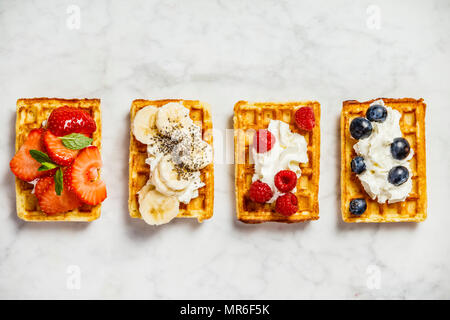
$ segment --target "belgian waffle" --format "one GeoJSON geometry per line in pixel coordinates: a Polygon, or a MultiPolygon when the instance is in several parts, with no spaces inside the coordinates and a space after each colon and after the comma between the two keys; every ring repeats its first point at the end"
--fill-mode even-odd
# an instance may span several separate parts
{"type": "MultiPolygon", "coordinates": [[[[101,112],[99,99],[68,99],[46,98],[34,98],[32,99],[19,99],[17,102],[16,135],[15,150],[17,151],[25,141],[29,133],[33,129],[40,128],[53,110],[62,106],[68,106],[80,108],[88,112],[93,118],[97,125],[97,130],[94,132],[92,145],[101,148],[101,112]]],[[[37,199],[32,192],[33,185],[16,178],[16,198],[17,214],[19,218],[28,221],[91,221],[100,217],[101,211],[101,204],[94,206],[85,205],[75,210],[64,213],[52,215],[48,215],[40,210],[37,199]]]]}
{"type": "MultiPolygon", "coordinates": [[[[145,163],[147,156],[147,145],[143,144],[136,139],[130,129],[130,144],[129,167],[129,213],[132,218],[142,218],[139,210],[138,191],[148,182],[150,171],[149,165],[145,163]]],[[[212,124],[210,109],[209,105],[199,101],[175,99],[154,101],[146,100],[134,100],[131,107],[130,114],[130,128],[131,128],[136,114],[139,110],[149,105],[160,107],[170,102],[182,102],[184,107],[190,110],[190,116],[194,123],[201,127],[203,138],[207,143],[213,146],[212,124]]],[[[212,217],[213,213],[214,191],[214,169],[213,162],[201,170],[201,179],[206,185],[199,189],[199,196],[191,200],[188,204],[180,203],[180,210],[177,218],[197,218],[199,222],[212,217]]]]}
{"type": "Polygon", "coordinates": [[[244,223],[279,222],[291,223],[309,220],[317,220],[319,216],[318,196],[320,168],[320,104],[314,101],[279,103],[269,102],[255,103],[240,101],[234,106],[234,132],[235,154],[235,186],[237,218],[244,223]],[[307,144],[308,163],[300,164],[302,173],[297,182],[297,195],[299,210],[291,216],[287,217],[275,212],[274,204],[260,204],[250,200],[248,194],[254,172],[254,164],[250,163],[250,149],[255,131],[267,128],[270,120],[281,120],[289,124],[291,131],[301,134],[305,137],[307,144]],[[311,107],[314,111],[316,125],[312,131],[302,131],[295,124],[294,115],[296,110],[304,106],[311,107]]]}
{"type": "Polygon", "coordinates": [[[359,102],[354,100],[344,101],[341,117],[341,205],[342,217],[345,222],[419,222],[425,220],[427,215],[426,172],[425,129],[425,115],[426,105],[422,99],[417,100],[409,98],[397,99],[391,99],[381,98],[385,104],[401,113],[400,127],[404,137],[409,143],[414,152],[413,158],[409,161],[411,169],[412,190],[405,201],[391,204],[380,204],[368,196],[356,175],[351,170],[350,164],[352,159],[356,154],[353,148],[355,141],[350,135],[349,128],[352,119],[364,116],[371,103],[379,99],[363,102],[359,102]],[[367,203],[367,209],[362,215],[357,216],[350,213],[349,206],[350,201],[356,198],[364,198],[367,203]]]}

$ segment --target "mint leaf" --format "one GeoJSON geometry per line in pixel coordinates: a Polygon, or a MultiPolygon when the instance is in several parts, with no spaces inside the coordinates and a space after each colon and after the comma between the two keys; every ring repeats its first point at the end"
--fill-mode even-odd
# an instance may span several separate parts
{"type": "Polygon", "coordinates": [[[43,162],[41,166],[38,169],[38,171],[46,171],[51,170],[58,167],[58,166],[53,163],[45,162],[43,162]]]}
{"type": "Polygon", "coordinates": [[[59,168],[56,173],[54,177],[55,185],[55,191],[58,196],[60,196],[62,192],[63,188],[63,173],[61,168],[59,168]]]}
{"type": "Polygon", "coordinates": [[[69,149],[74,150],[80,150],[88,146],[92,143],[93,139],[85,136],[85,135],[77,133],[73,133],[59,138],[61,139],[64,146],[69,149]]]}
{"type": "Polygon", "coordinates": [[[30,150],[29,152],[32,157],[41,164],[46,162],[47,163],[52,163],[52,162],[48,155],[43,152],[42,152],[38,150],[30,150]]]}

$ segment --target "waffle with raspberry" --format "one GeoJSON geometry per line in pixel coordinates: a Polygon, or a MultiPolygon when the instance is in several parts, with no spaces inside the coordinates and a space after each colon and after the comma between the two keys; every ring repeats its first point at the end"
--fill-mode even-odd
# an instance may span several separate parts
{"type": "MultiPolygon", "coordinates": [[[[234,134],[235,156],[235,189],[237,218],[241,221],[247,223],[277,222],[292,223],[319,219],[318,191],[319,187],[320,163],[320,104],[315,101],[277,103],[273,102],[255,102],[239,101],[234,108],[234,134]],[[301,175],[297,182],[297,189],[296,193],[298,210],[294,214],[284,215],[276,211],[276,203],[259,203],[250,199],[250,188],[255,165],[250,162],[250,154],[255,132],[260,129],[267,129],[270,120],[280,120],[288,123],[291,131],[303,135],[307,143],[308,163],[300,164],[301,175]],[[299,129],[295,122],[295,112],[302,107],[309,107],[313,110],[315,121],[314,128],[310,131],[299,129]]],[[[282,198],[279,205],[289,211],[290,207],[286,205],[282,198]]]]}

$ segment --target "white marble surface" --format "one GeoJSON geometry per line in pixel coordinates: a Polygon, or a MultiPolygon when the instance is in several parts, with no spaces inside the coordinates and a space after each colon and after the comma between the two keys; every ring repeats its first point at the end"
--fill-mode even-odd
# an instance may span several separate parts
{"type": "Polygon", "coordinates": [[[450,298],[450,215],[448,203],[450,174],[449,116],[450,48],[450,2],[444,1],[325,1],[56,1],[0,1],[0,99],[2,115],[0,119],[1,172],[0,257],[0,298],[269,298],[282,299],[305,298],[450,298]],[[216,165],[215,213],[212,219],[200,225],[193,221],[179,220],[158,229],[129,218],[127,208],[128,113],[131,101],[137,98],[169,98],[202,99],[212,105],[214,127],[220,129],[230,128],[234,102],[241,100],[280,100],[317,99],[322,105],[322,132],[320,196],[320,221],[293,225],[271,224],[251,226],[235,221],[233,167],[220,159],[216,165]],[[102,99],[103,115],[104,175],[109,188],[109,198],[104,202],[102,218],[92,223],[24,223],[15,216],[13,178],[7,163],[13,154],[15,106],[17,97],[57,97],[94,97],[102,99]],[[339,210],[339,153],[338,121],[342,101],[348,99],[364,100],[376,97],[423,97],[428,104],[427,129],[428,220],[422,224],[346,225],[341,220],[339,210]],[[81,9],[81,29],[70,30],[66,25],[71,4],[81,9]],[[80,289],[71,285],[77,270],[81,273],[80,289]],[[380,15],[380,29],[374,29],[378,8],[380,15]]]}

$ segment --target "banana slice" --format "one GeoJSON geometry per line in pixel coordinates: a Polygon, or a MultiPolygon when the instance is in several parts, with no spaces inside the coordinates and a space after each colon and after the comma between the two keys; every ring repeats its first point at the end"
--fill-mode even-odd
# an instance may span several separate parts
{"type": "Polygon", "coordinates": [[[203,140],[199,139],[195,139],[186,146],[181,146],[175,151],[177,158],[177,163],[182,162],[189,170],[201,170],[212,162],[212,157],[213,155],[211,146],[203,140]]]}
{"type": "Polygon", "coordinates": [[[166,154],[160,161],[158,167],[159,172],[161,179],[165,184],[169,188],[177,191],[185,189],[189,185],[190,181],[190,174],[184,170],[180,172],[181,169],[176,167],[170,156],[166,154]]]}
{"type": "Polygon", "coordinates": [[[150,181],[160,193],[170,196],[178,195],[176,191],[169,188],[161,179],[159,170],[159,166],[157,166],[153,172],[152,172],[150,181]]]}
{"type": "Polygon", "coordinates": [[[156,124],[156,120],[158,112],[158,108],[151,106],[146,106],[137,112],[134,119],[132,129],[134,135],[139,142],[146,144],[150,144],[154,135],[158,133],[158,130],[156,124]]]}
{"type": "Polygon", "coordinates": [[[179,141],[188,135],[189,135],[189,128],[192,126],[193,122],[189,116],[189,110],[179,103],[172,102],[160,107],[156,117],[156,126],[161,134],[166,136],[170,136],[174,141],[179,141]]]}
{"type": "Polygon", "coordinates": [[[177,198],[173,196],[168,196],[164,195],[157,191],[153,185],[147,183],[139,192],[139,210],[141,215],[145,222],[151,225],[159,225],[164,224],[169,222],[178,215],[179,211],[179,202],[177,198]]]}

